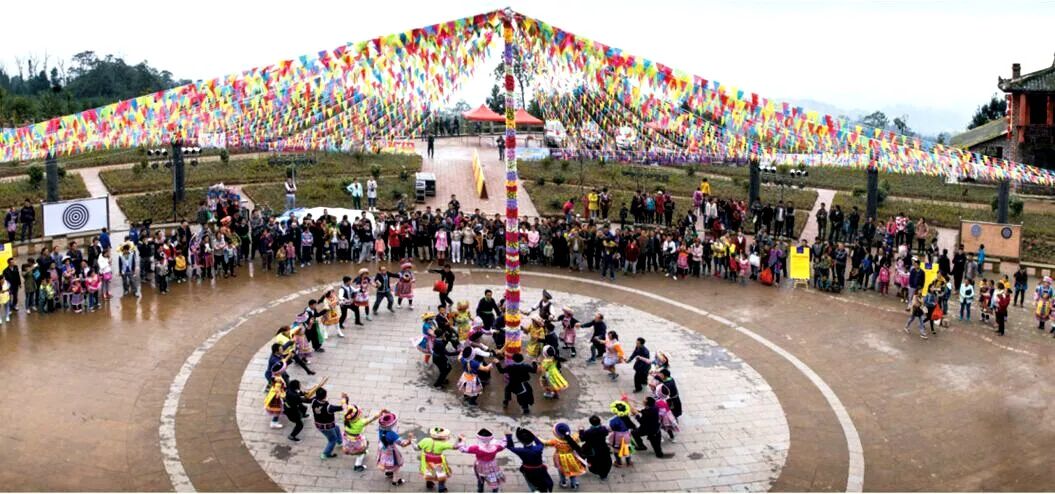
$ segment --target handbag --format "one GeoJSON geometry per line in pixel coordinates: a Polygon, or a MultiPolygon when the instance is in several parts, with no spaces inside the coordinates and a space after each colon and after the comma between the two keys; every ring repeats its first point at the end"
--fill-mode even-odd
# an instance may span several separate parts
{"type": "Polygon", "coordinates": [[[774,280],[773,277],[773,273],[771,269],[767,267],[761,272],[759,276],[759,280],[763,285],[770,286],[772,285],[774,280]]]}
{"type": "Polygon", "coordinates": [[[447,293],[448,289],[447,283],[442,280],[438,280],[433,287],[433,291],[443,294],[447,293]]]}

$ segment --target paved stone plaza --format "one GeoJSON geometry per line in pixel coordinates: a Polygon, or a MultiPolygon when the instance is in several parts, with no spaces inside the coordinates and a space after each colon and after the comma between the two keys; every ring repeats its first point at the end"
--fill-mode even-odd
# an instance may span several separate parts
{"type": "MultiPolygon", "coordinates": [[[[632,470],[617,470],[608,485],[584,478],[583,489],[715,490],[733,488],[785,491],[898,490],[1053,490],[1048,455],[1055,445],[1053,366],[1053,340],[1037,331],[1028,310],[1013,308],[1008,336],[999,340],[981,323],[957,323],[928,342],[902,332],[906,316],[897,301],[868,294],[827,295],[801,289],[740,286],[712,279],[674,281],[653,274],[603,283],[593,277],[530,267],[524,271],[525,304],[533,304],[544,287],[583,317],[600,306],[628,345],[639,334],[649,339],[650,349],[671,352],[682,393],[695,402],[684,417],[682,436],[669,449],[678,455],[663,462],[644,455],[632,470]],[[687,476],[690,464],[704,466],[687,476]]],[[[325,464],[317,457],[323,440],[308,422],[301,444],[289,444],[283,431],[266,430],[259,354],[277,329],[354,266],[314,266],[286,279],[267,273],[204,284],[179,285],[163,297],[148,289],[141,300],[115,298],[105,311],[90,314],[18,315],[0,331],[1,393],[18,399],[0,401],[5,448],[0,449],[0,482],[14,490],[280,491],[284,490],[383,489],[377,470],[353,475],[347,456],[325,464]]],[[[315,365],[334,380],[328,387],[375,409],[382,403],[378,393],[396,394],[384,404],[404,413],[404,432],[437,424],[472,435],[481,424],[500,430],[521,417],[498,418],[488,400],[476,415],[460,418],[465,409],[454,395],[422,386],[420,355],[410,347],[417,314],[405,310],[394,315],[385,313],[349,338],[331,340],[331,350],[315,358],[315,365]],[[355,352],[371,354],[364,367],[355,352]]],[[[540,401],[529,424],[543,435],[553,421],[546,407],[580,426],[589,412],[606,415],[606,403],[630,387],[628,368],[615,387],[580,360],[569,365],[570,381],[583,392],[554,406],[540,401]]],[[[459,270],[454,298],[475,302],[484,286],[499,288],[504,279],[499,271],[459,270]]],[[[455,485],[465,488],[471,480],[467,456],[455,452],[455,485]]],[[[418,491],[413,452],[407,449],[406,492],[418,491]]],[[[505,462],[509,491],[521,490],[513,458],[505,462]]],[[[419,286],[430,287],[434,278],[419,267],[419,286]]],[[[434,304],[435,293],[421,291],[417,304],[434,304]]]]}
{"type": "MultiPolygon", "coordinates": [[[[767,491],[782,469],[789,444],[789,429],[778,400],[764,379],[752,367],[701,334],[637,309],[576,294],[553,291],[556,306],[568,305],[582,318],[602,311],[611,330],[618,331],[629,352],[635,338],[644,337],[651,349],[669,352],[683,398],[684,410],[676,443],[667,443],[663,448],[675,458],[662,461],[647,453],[639,453],[634,468],[615,469],[606,484],[589,475],[583,478],[583,491],[694,490],[767,491]]],[[[633,396],[632,371],[622,364],[618,381],[611,381],[600,366],[584,364],[589,353],[586,338],[578,341],[579,356],[568,361],[562,371],[575,377],[577,388],[567,390],[560,407],[524,417],[514,405],[507,414],[467,407],[455,390],[441,391],[430,387],[435,368],[426,368],[412,341],[420,335],[419,313],[436,297],[430,290],[417,290],[418,310],[398,309],[394,315],[384,310],[363,328],[347,330],[348,338],[330,338],[325,353],[315,355],[312,367],[318,375],[310,378],[298,368],[290,370],[291,377],[307,384],[328,375],[330,393],[347,392],[358,406],[374,411],[385,407],[400,414],[401,431],[422,439],[430,427],[444,426],[471,439],[482,426],[500,433],[518,425],[532,429],[545,439],[555,421],[565,421],[584,428],[591,413],[609,419],[608,405],[624,392],[633,396]]],[[[299,444],[286,439],[289,429],[271,430],[263,410],[263,374],[271,346],[266,344],[254,357],[240,381],[237,419],[243,439],[253,456],[278,486],[290,491],[390,490],[391,486],[374,467],[362,473],[352,472],[352,458],[319,459],[324,437],[308,425],[299,444]]],[[[475,489],[470,456],[454,452],[446,454],[455,472],[450,487],[455,491],[475,489]]],[[[525,491],[527,486],[515,469],[519,461],[509,453],[503,454],[510,490],[525,491]]],[[[404,477],[418,488],[417,455],[407,447],[404,477]]],[[[460,295],[483,294],[484,285],[458,286],[460,295]]],[[[524,290],[524,301],[537,301],[542,294],[538,289],[524,290]]],[[[496,372],[495,382],[485,393],[501,394],[501,381],[496,372]]],[[[376,436],[376,425],[369,430],[371,438],[376,436]]]]}

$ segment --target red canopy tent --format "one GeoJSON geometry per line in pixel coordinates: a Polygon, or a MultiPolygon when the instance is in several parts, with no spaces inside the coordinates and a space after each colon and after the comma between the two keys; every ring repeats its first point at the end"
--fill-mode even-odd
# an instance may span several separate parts
{"type": "Polygon", "coordinates": [[[537,126],[541,126],[544,124],[543,120],[537,118],[533,116],[523,109],[518,109],[515,113],[515,121],[518,126],[524,125],[537,126]]]}
{"type": "Polygon", "coordinates": [[[496,122],[505,122],[505,117],[494,112],[484,105],[480,105],[478,108],[467,112],[463,112],[463,116],[466,120],[471,121],[496,122]]]}

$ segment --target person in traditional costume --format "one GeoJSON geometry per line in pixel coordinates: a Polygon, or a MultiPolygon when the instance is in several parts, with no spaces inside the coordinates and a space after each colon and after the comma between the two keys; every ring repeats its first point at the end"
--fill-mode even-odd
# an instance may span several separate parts
{"type": "Polygon", "coordinates": [[[413,433],[408,433],[407,438],[402,438],[397,431],[398,417],[394,412],[382,412],[378,420],[379,450],[377,460],[377,465],[384,473],[393,486],[401,486],[406,482],[401,478],[397,475],[405,462],[403,458],[400,448],[408,446],[413,443],[413,433]]]}
{"type": "Polygon", "coordinates": [[[604,344],[605,348],[605,352],[602,361],[603,368],[609,373],[610,379],[614,381],[619,377],[616,371],[616,365],[625,362],[624,352],[620,343],[618,335],[615,331],[609,331],[604,344]]]}
{"type": "Polygon", "coordinates": [[[588,463],[590,472],[598,475],[601,480],[606,480],[612,468],[612,454],[608,442],[608,437],[611,432],[609,428],[603,425],[600,417],[594,415],[589,418],[590,427],[579,432],[579,438],[583,441],[584,456],[588,463]]]}
{"type": "Polygon", "coordinates": [[[421,331],[422,335],[416,344],[416,348],[424,354],[424,362],[427,365],[433,352],[433,345],[435,344],[437,327],[435,319],[436,315],[432,311],[428,311],[421,315],[422,325],[421,331]]]}
{"type": "Polygon", "coordinates": [[[414,287],[416,279],[413,273],[413,264],[408,258],[400,265],[400,271],[396,285],[396,289],[397,305],[401,306],[404,299],[408,301],[408,309],[413,310],[414,287]]]}
{"type": "Polygon", "coordinates": [[[561,336],[562,348],[570,351],[571,357],[577,357],[577,352],[575,347],[576,339],[576,326],[579,322],[574,316],[572,309],[566,306],[562,308],[562,314],[556,318],[561,325],[561,336]]]}
{"type": "Polygon", "coordinates": [[[352,309],[355,316],[356,325],[361,325],[361,311],[365,316],[366,320],[372,320],[370,313],[370,297],[369,290],[373,285],[373,281],[369,274],[369,270],[365,268],[360,269],[358,277],[351,283],[354,291],[352,309]]]}
{"type": "Polygon", "coordinates": [[[577,489],[579,485],[578,478],[586,472],[585,463],[581,457],[581,448],[576,437],[573,436],[569,425],[560,421],[553,428],[554,437],[544,442],[546,446],[556,448],[552,458],[559,475],[561,487],[577,489]]]}
{"type": "Polygon", "coordinates": [[[559,393],[569,387],[569,383],[563,376],[560,371],[560,366],[557,358],[555,349],[550,346],[546,346],[543,351],[543,358],[540,364],[541,369],[540,378],[540,384],[544,391],[544,397],[554,399],[559,398],[559,393]]]}
{"type": "Polygon", "coordinates": [[[528,356],[533,357],[540,357],[543,343],[546,333],[544,325],[544,319],[537,315],[533,316],[527,329],[528,341],[526,348],[528,356]]]}
{"type": "Polygon", "coordinates": [[[461,443],[461,439],[455,444],[450,441],[451,432],[441,427],[435,427],[429,430],[429,437],[423,438],[413,446],[421,452],[420,459],[420,471],[426,483],[426,489],[430,490],[435,486],[440,493],[447,491],[446,483],[451,474],[451,470],[444,455],[446,451],[457,448],[461,443]]]}
{"type": "Polygon", "coordinates": [[[659,371],[656,375],[657,383],[653,386],[653,390],[660,385],[666,386],[667,394],[666,400],[672,413],[675,418],[680,418],[682,414],[682,405],[680,396],[677,385],[672,377],[668,367],[659,371]]]}
{"type": "Polygon", "coordinates": [[[271,366],[271,382],[266,396],[264,401],[266,413],[271,417],[270,428],[275,429],[279,429],[284,426],[278,421],[284,411],[284,400],[286,393],[286,382],[282,377],[285,372],[286,366],[283,360],[271,366]]]}
{"type": "Polygon", "coordinates": [[[343,437],[342,450],[345,454],[355,456],[353,471],[360,472],[365,470],[364,462],[368,453],[369,442],[365,434],[365,427],[378,419],[388,411],[384,409],[370,417],[367,412],[350,403],[346,398],[344,402],[345,411],[342,418],[342,431],[343,437]]]}
{"type": "Polygon", "coordinates": [[[469,302],[464,300],[458,302],[455,307],[455,310],[451,318],[453,326],[456,328],[458,336],[459,342],[462,342],[466,340],[472,327],[472,321],[473,317],[469,310],[469,302]]]}
{"type": "Polygon", "coordinates": [[[293,329],[291,333],[296,346],[296,353],[298,358],[306,365],[311,363],[310,359],[314,353],[313,347],[310,340],[307,335],[308,324],[312,319],[308,317],[303,312],[294,319],[292,326],[293,329]]]}
{"type": "Polygon", "coordinates": [[[629,403],[624,400],[617,400],[610,405],[610,409],[614,415],[609,422],[609,427],[612,432],[609,443],[615,454],[615,466],[620,467],[624,466],[624,461],[626,466],[632,466],[632,457],[634,450],[632,431],[635,427],[635,425],[630,417],[632,409],[629,403]]]}
{"type": "Polygon", "coordinates": [[[530,414],[530,406],[534,404],[533,392],[530,381],[530,374],[538,372],[537,364],[524,362],[523,354],[513,354],[513,362],[507,365],[500,363],[495,364],[499,372],[504,374],[508,377],[503,396],[503,407],[507,407],[514,395],[524,414],[530,414]]]}
{"type": "Polygon", "coordinates": [[[336,291],[331,289],[326,291],[320,299],[319,310],[319,321],[321,326],[322,332],[327,338],[335,333],[340,337],[346,337],[339,326],[340,318],[340,309],[336,291]]]}
{"type": "Polygon", "coordinates": [[[529,315],[533,313],[537,310],[542,320],[549,320],[552,316],[552,296],[545,288],[542,293],[542,298],[537,304],[527,311],[525,315],[529,315]]]}
{"type": "Polygon", "coordinates": [[[479,430],[477,436],[478,444],[468,446],[464,441],[464,437],[459,436],[460,452],[471,454],[475,456],[474,471],[477,481],[477,492],[483,493],[485,485],[493,492],[499,492],[501,486],[506,480],[501,468],[496,461],[497,454],[506,449],[504,445],[497,441],[491,432],[487,428],[479,430]]]}
{"type": "Polygon", "coordinates": [[[675,437],[675,433],[680,431],[677,418],[673,413],[669,405],[668,400],[671,394],[667,386],[663,384],[659,384],[653,390],[656,408],[659,410],[660,428],[667,433],[670,441],[674,443],[675,437]]]}
{"type": "MultiPolygon", "coordinates": [[[[468,339],[463,341],[459,346],[459,352],[467,348],[472,348],[472,358],[483,362],[493,357],[494,353],[482,341],[483,332],[470,332],[468,339]]],[[[477,374],[481,380],[482,386],[486,387],[490,382],[490,372],[485,371],[481,371],[477,374]]]]}
{"type": "Polygon", "coordinates": [[[483,362],[481,359],[474,358],[472,348],[465,348],[462,352],[460,361],[462,365],[463,371],[462,375],[458,382],[458,388],[462,393],[465,399],[469,405],[476,406],[478,397],[482,392],[483,386],[478,374],[482,372],[489,372],[491,369],[491,365],[483,362]]]}
{"type": "MultiPolygon", "coordinates": [[[[1052,318],[1052,306],[1053,308],[1052,296],[1050,292],[1044,292],[1041,297],[1036,301],[1034,314],[1038,322],[1038,329],[1044,331],[1046,321],[1052,318]]],[[[1055,332],[1055,325],[1053,325],[1052,331],[1055,332]]]]}
{"type": "Polygon", "coordinates": [[[553,492],[553,481],[543,460],[544,445],[529,429],[517,428],[515,432],[516,438],[523,446],[518,447],[514,442],[512,434],[506,433],[506,448],[521,459],[521,465],[519,470],[530,488],[534,491],[541,492],[553,492]]]}
{"type": "MultiPolygon", "coordinates": [[[[314,426],[328,441],[320,457],[324,460],[334,458],[338,456],[333,450],[343,443],[341,428],[337,421],[337,414],[343,412],[343,404],[330,404],[327,400],[327,392],[325,388],[318,388],[311,404],[314,426]]],[[[347,395],[342,393],[342,403],[348,400],[347,395]]]]}

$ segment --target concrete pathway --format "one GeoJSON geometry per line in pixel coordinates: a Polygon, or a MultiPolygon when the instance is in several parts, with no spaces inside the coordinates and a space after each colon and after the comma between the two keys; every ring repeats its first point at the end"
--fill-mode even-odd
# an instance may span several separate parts
{"type": "Polygon", "coordinates": [[[816,237],[818,233],[818,225],[816,221],[816,214],[823,203],[826,208],[830,208],[836,194],[836,190],[824,189],[816,189],[817,193],[817,198],[810,212],[806,223],[800,235],[800,240],[806,240],[811,243],[816,237]]]}
{"type": "Polygon", "coordinates": [[[102,167],[72,170],[72,172],[80,175],[91,197],[95,198],[102,197],[108,197],[109,207],[109,222],[111,231],[127,231],[129,227],[128,221],[124,213],[120,210],[115,196],[110,193],[99,176],[99,172],[105,168],[102,167]]]}
{"type": "MultiPolygon", "coordinates": [[[[445,210],[452,194],[457,196],[463,211],[471,212],[478,208],[485,214],[504,214],[506,205],[505,196],[505,166],[498,159],[496,147],[478,147],[475,138],[437,139],[433,160],[427,157],[424,143],[417,143],[418,151],[423,157],[422,171],[436,174],[436,197],[427,197],[425,205],[440,210],[445,210]],[[488,195],[488,199],[480,199],[476,193],[472,165],[472,159],[474,151],[478,152],[485,171],[485,179],[488,195]]],[[[538,217],[538,212],[520,180],[519,195],[519,216],[538,217]]]]}

